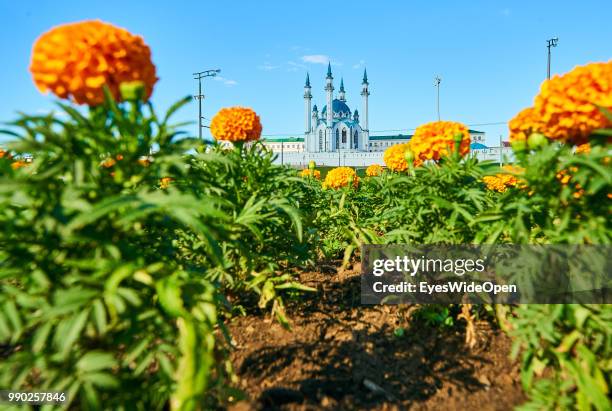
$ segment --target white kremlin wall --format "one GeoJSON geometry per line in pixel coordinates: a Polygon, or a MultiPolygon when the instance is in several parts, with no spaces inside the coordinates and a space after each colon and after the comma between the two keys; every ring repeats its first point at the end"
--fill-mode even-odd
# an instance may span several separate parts
{"type": "MultiPolygon", "coordinates": [[[[292,165],[298,167],[304,167],[308,165],[309,161],[314,160],[318,166],[328,166],[335,167],[339,166],[360,167],[366,167],[373,164],[377,164],[384,165],[383,156],[384,152],[369,152],[340,151],[336,152],[286,152],[278,153],[274,163],[292,165]]],[[[505,163],[510,162],[515,162],[511,147],[502,147],[500,152],[500,147],[489,147],[484,149],[475,149],[470,152],[470,156],[476,156],[480,161],[489,160],[505,163]]]]}

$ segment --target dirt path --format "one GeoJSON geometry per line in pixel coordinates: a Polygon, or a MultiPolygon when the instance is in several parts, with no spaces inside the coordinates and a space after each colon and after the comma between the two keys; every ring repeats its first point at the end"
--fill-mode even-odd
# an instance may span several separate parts
{"type": "Polygon", "coordinates": [[[327,267],[327,273],[303,273],[300,281],[318,289],[317,293],[287,303],[293,329],[289,331],[263,316],[238,317],[229,328],[237,346],[231,358],[240,380],[239,387],[248,393],[250,400],[239,403],[232,410],[509,410],[526,398],[521,390],[517,365],[507,359],[511,343],[504,334],[495,330],[487,323],[478,324],[478,345],[470,351],[465,347],[463,332],[456,330],[444,330],[408,324],[408,308],[389,306],[364,307],[359,304],[359,273],[353,272],[335,273],[334,267],[327,267]],[[401,338],[393,333],[399,326],[406,330],[401,338]]]}

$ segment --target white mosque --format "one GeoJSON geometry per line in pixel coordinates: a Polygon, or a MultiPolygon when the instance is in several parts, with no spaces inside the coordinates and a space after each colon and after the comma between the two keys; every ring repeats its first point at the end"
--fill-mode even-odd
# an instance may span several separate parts
{"type": "Polygon", "coordinates": [[[362,89],[361,93],[363,106],[363,120],[360,124],[360,117],[357,109],[352,112],[347,104],[343,80],[341,79],[339,91],[336,99],[333,94],[334,88],[331,64],[328,64],[325,89],[326,95],[326,104],[319,113],[317,105],[312,106],[312,96],[309,75],[307,74],[304,88],[305,122],[304,151],[309,153],[322,152],[351,151],[368,151],[369,147],[368,112],[368,99],[369,95],[367,73],[365,68],[362,83],[362,89]]]}
{"type": "MultiPolygon", "coordinates": [[[[369,86],[366,69],[364,71],[361,85],[362,107],[361,115],[356,109],[352,112],[347,103],[343,80],[341,79],[338,93],[335,97],[331,64],[328,64],[325,89],[326,95],[326,104],[319,113],[317,105],[312,106],[313,95],[308,72],[304,87],[305,130],[304,134],[277,138],[265,138],[260,141],[276,155],[274,162],[280,164],[288,164],[299,167],[305,167],[311,160],[322,166],[340,166],[363,167],[373,164],[384,164],[383,155],[384,151],[391,146],[408,142],[412,136],[408,134],[370,136],[368,124],[368,108],[369,86]]],[[[486,147],[484,132],[470,129],[471,145],[471,154],[482,160],[506,161],[503,157],[512,158],[511,148],[500,143],[500,147],[486,147]]]]}

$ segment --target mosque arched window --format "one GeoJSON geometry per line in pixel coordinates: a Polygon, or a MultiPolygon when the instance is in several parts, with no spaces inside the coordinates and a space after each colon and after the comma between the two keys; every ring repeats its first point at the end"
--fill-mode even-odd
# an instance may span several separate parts
{"type": "Polygon", "coordinates": [[[345,144],[346,144],[347,140],[347,133],[346,129],[343,129],[342,132],[342,143],[345,144]]]}
{"type": "Polygon", "coordinates": [[[319,132],[319,151],[322,151],[323,149],[323,133],[321,129],[319,132]]]}
{"type": "Polygon", "coordinates": [[[353,144],[354,144],[354,148],[357,149],[358,147],[358,132],[356,131],[355,130],[353,144]]]}
{"type": "Polygon", "coordinates": [[[339,131],[340,130],[336,129],[335,138],[336,136],[336,149],[338,149],[340,144],[339,141],[340,143],[339,131]]]}

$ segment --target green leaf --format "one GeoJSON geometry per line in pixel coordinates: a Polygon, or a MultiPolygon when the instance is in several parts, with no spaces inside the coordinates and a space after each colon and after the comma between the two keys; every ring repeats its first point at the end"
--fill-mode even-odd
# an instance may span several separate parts
{"type": "Polygon", "coordinates": [[[42,326],[35,331],[32,341],[32,351],[35,353],[39,353],[46,346],[48,338],[53,326],[51,322],[45,322],[42,326]]]}
{"type": "Polygon", "coordinates": [[[103,302],[99,299],[94,301],[92,306],[93,310],[93,320],[98,332],[98,334],[103,335],[105,334],[107,326],[107,319],[106,310],[103,302]]]}
{"type": "Polygon", "coordinates": [[[269,280],[264,283],[264,284],[258,305],[261,308],[265,308],[268,303],[276,296],[274,283],[269,280]]]}
{"type": "Polygon", "coordinates": [[[112,353],[101,351],[96,350],[94,351],[90,351],[83,355],[79,360],[76,365],[77,369],[81,372],[86,373],[108,369],[116,365],[117,361],[112,353]]]}
{"type": "Polygon", "coordinates": [[[167,124],[168,121],[171,116],[181,108],[192,101],[192,96],[185,96],[185,97],[173,104],[167,111],[162,122],[162,124],[167,124]]]}
{"type": "Polygon", "coordinates": [[[66,356],[70,350],[74,349],[75,344],[85,326],[89,313],[89,309],[85,309],[78,314],[62,321],[63,325],[57,327],[54,337],[54,341],[62,357],[66,356]]]}
{"type": "MultiPolygon", "coordinates": [[[[275,289],[280,290],[295,290],[311,292],[316,292],[317,290],[316,288],[310,287],[294,281],[288,283],[282,284],[275,286],[275,289]]],[[[264,284],[264,288],[265,290],[265,286],[264,284]]]]}
{"type": "Polygon", "coordinates": [[[180,282],[176,275],[167,277],[157,282],[156,285],[160,303],[166,312],[172,316],[179,317],[186,315],[187,313],[184,307],[181,292],[180,282]]]}

